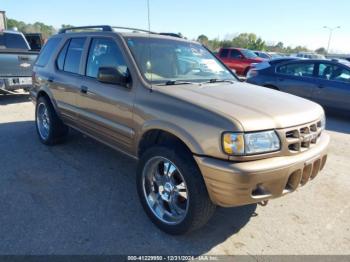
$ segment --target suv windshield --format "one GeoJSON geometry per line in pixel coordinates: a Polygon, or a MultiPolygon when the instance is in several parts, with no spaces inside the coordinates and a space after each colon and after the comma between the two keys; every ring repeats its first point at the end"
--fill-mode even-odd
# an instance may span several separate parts
{"type": "Polygon", "coordinates": [[[214,80],[218,81],[223,80],[228,80],[235,81],[236,79],[232,73],[228,70],[209,52],[199,44],[178,40],[138,37],[127,37],[126,40],[129,47],[136,61],[143,76],[151,83],[165,83],[169,81],[203,82],[203,81],[214,80]]]}

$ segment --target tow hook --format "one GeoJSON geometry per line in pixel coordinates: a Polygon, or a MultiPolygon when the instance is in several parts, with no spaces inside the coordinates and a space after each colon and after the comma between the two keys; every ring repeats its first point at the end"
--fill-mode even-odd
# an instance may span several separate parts
{"type": "Polygon", "coordinates": [[[258,203],[260,206],[267,206],[267,205],[269,201],[267,200],[265,200],[258,203]]]}

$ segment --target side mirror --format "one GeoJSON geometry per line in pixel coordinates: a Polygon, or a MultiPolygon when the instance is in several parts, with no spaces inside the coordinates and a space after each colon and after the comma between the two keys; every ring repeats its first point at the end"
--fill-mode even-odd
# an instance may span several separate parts
{"type": "Polygon", "coordinates": [[[112,84],[128,87],[129,82],[129,77],[122,74],[117,68],[111,67],[100,67],[98,71],[98,73],[97,80],[103,83],[112,84]]]}

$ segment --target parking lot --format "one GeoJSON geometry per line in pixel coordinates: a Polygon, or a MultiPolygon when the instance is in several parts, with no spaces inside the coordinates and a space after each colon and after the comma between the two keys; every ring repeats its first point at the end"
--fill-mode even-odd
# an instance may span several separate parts
{"type": "Polygon", "coordinates": [[[53,147],[47,147],[39,143],[34,124],[34,107],[27,95],[0,96],[0,254],[188,254],[247,254],[251,255],[272,254],[350,254],[350,172],[350,121],[334,116],[328,117],[327,127],[331,136],[328,162],[324,171],[313,181],[293,194],[271,201],[265,208],[257,205],[226,209],[219,208],[210,223],[201,230],[188,235],[175,237],[163,233],[154,226],[146,216],[140,204],[136,193],[135,176],[136,162],[129,158],[93,140],[73,131],[65,144],[53,147]]]}

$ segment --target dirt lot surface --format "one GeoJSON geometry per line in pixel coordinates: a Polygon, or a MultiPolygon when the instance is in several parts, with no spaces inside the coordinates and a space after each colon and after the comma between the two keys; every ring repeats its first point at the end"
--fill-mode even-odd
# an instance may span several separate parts
{"type": "Polygon", "coordinates": [[[13,96],[0,96],[0,254],[183,254],[249,254],[253,255],[270,254],[350,254],[350,119],[328,117],[328,127],[331,138],[328,162],[325,169],[316,179],[294,193],[272,201],[265,207],[254,205],[228,209],[219,208],[210,223],[200,231],[184,236],[173,237],[160,232],[147,218],[138,200],[135,183],[135,161],[99,143],[76,132],[71,132],[68,140],[65,144],[53,147],[47,147],[41,144],[37,138],[34,122],[34,106],[25,95],[13,96]]]}

